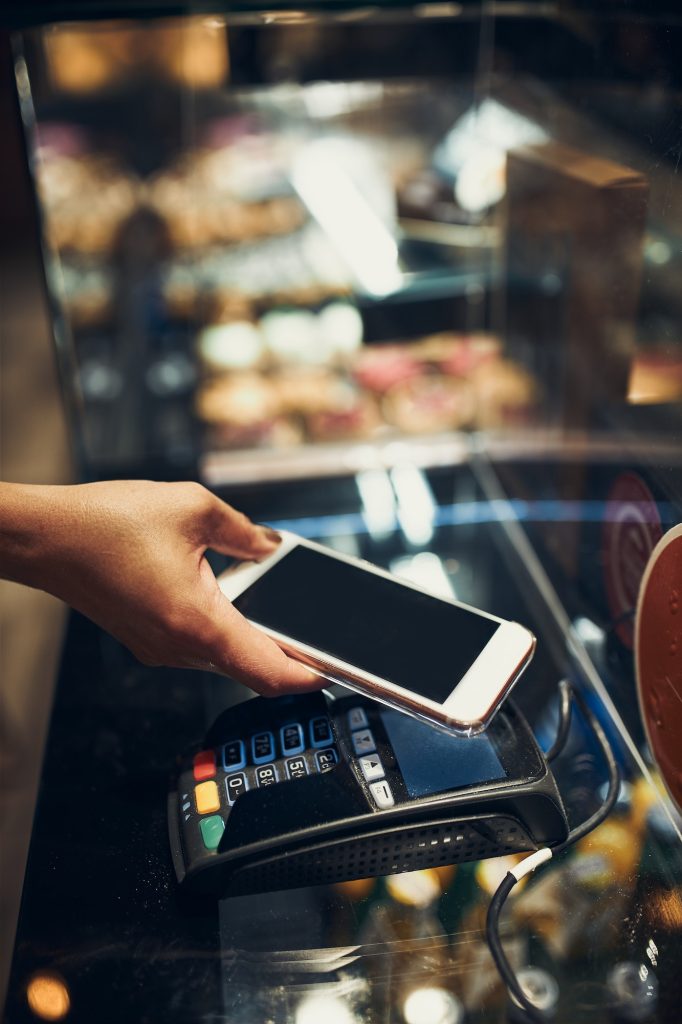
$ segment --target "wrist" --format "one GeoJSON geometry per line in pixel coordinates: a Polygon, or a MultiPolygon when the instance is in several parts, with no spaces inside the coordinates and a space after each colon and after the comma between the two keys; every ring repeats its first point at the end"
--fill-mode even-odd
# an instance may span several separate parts
{"type": "Polygon", "coordinates": [[[45,589],[45,579],[48,568],[61,546],[73,532],[73,526],[69,526],[69,509],[73,488],[68,486],[49,486],[0,483],[0,577],[31,586],[45,589]]]}

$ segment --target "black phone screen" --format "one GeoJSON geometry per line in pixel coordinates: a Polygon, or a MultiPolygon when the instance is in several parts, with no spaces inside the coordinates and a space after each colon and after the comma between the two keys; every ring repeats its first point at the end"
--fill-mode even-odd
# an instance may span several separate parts
{"type": "Polygon", "coordinates": [[[445,701],[500,626],[495,620],[423,593],[304,546],[294,548],[233,601],[238,610],[252,621],[403,687],[439,704],[445,701]]]}

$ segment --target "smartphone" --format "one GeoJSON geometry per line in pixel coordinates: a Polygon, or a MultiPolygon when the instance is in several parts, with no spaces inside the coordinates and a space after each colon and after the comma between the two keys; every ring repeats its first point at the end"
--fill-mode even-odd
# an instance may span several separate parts
{"type": "Polygon", "coordinates": [[[261,562],[238,562],[219,577],[221,590],[244,616],[273,639],[287,653],[317,671],[322,676],[446,730],[471,735],[484,729],[532,657],[536,639],[527,628],[450,599],[435,596],[373,565],[339,553],[289,533],[283,533],[278,550],[261,562]]]}

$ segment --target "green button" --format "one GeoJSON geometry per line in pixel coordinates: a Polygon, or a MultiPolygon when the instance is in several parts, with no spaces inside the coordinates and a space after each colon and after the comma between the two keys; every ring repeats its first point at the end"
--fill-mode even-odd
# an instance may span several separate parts
{"type": "Polygon", "coordinates": [[[219,844],[225,827],[223,819],[218,814],[203,818],[200,822],[200,828],[205,847],[209,850],[215,850],[219,844]]]}

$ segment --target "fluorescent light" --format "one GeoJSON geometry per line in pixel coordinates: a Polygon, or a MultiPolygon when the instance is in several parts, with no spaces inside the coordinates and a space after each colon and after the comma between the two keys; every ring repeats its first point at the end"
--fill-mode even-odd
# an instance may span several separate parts
{"type": "Polygon", "coordinates": [[[414,465],[403,465],[394,467],[391,471],[391,481],[398,501],[398,520],[407,540],[416,546],[426,545],[432,539],[436,514],[436,503],[429,484],[423,472],[414,465]]]}
{"type": "Polygon", "coordinates": [[[413,556],[407,556],[396,559],[390,564],[390,572],[409,581],[429,592],[437,596],[451,598],[456,596],[455,589],[445,569],[442,559],[432,552],[421,552],[413,556]]]}
{"type": "Polygon", "coordinates": [[[387,472],[382,469],[369,469],[356,474],[356,481],[362,504],[362,515],[369,533],[374,539],[379,539],[393,532],[396,526],[396,504],[394,492],[387,472]]]}
{"type": "Polygon", "coordinates": [[[323,140],[306,145],[295,159],[292,174],[293,186],[315,219],[326,233],[351,270],[359,285],[366,291],[377,296],[389,294],[401,285],[401,276],[398,265],[398,248],[394,237],[342,165],[339,155],[339,147],[323,140]]]}

